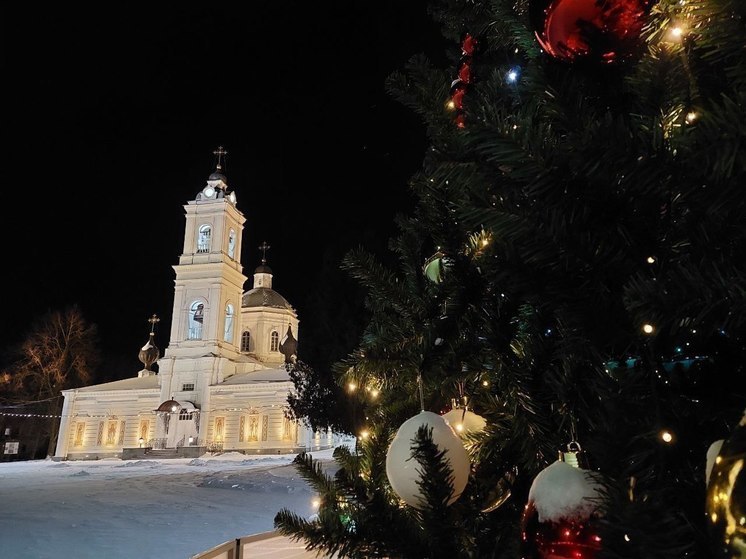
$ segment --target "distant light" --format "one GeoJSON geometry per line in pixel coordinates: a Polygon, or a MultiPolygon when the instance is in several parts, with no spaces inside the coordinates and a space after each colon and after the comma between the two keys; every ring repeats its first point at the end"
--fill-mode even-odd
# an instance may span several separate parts
{"type": "Polygon", "coordinates": [[[644,333],[649,334],[653,333],[654,329],[654,328],[651,324],[647,323],[643,325],[642,329],[644,333]]]}
{"type": "Polygon", "coordinates": [[[648,258],[647,256],[647,263],[651,264],[655,263],[655,258],[653,256],[649,256],[648,258]]]}
{"type": "Polygon", "coordinates": [[[673,438],[673,436],[669,431],[665,430],[661,432],[661,438],[664,442],[668,443],[672,442],[673,438]]]}

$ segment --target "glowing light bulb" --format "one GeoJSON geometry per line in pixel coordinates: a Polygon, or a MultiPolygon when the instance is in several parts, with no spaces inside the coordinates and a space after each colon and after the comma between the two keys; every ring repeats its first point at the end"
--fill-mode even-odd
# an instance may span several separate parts
{"type": "Polygon", "coordinates": [[[351,383],[348,383],[348,390],[351,391],[351,392],[356,390],[357,389],[357,385],[353,382],[349,382],[351,383]]]}
{"type": "Polygon", "coordinates": [[[664,442],[668,443],[672,442],[673,438],[673,436],[669,431],[665,430],[661,432],[661,438],[664,442]]]}
{"type": "Polygon", "coordinates": [[[686,122],[690,124],[696,120],[698,116],[697,112],[691,111],[686,115],[685,120],[687,121],[686,122]]]}
{"type": "Polygon", "coordinates": [[[647,323],[643,325],[642,329],[644,333],[649,334],[653,333],[654,329],[654,328],[651,324],[647,323]]]}

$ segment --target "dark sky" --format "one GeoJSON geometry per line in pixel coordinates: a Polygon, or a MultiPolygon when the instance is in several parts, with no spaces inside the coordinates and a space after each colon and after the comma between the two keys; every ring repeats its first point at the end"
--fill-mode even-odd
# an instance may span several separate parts
{"type": "Polygon", "coordinates": [[[3,140],[3,212],[6,246],[2,278],[6,312],[0,326],[4,348],[22,339],[35,317],[74,303],[99,327],[102,347],[110,358],[119,354],[130,370],[108,371],[107,376],[128,376],[140,368],[136,353],[147,338],[150,314],[162,316],[156,340],[162,350],[167,345],[173,296],[173,269],[183,248],[184,204],[195,196],[214,167],[213,149],[222,144],[229,151],[225,172],[246,218],[242,260],[250,289],[253,270],[260,262],[259,244],[266,240],[272,247],[266,256],[274,272],[274,287],[295,306],[301,319],[301,333],[314,322],[304,318],[304,300],[318,280],[324,253],[340,256],[358,244],[379,252],[394,231],[393,216],[412,207],[406,181],[421,166],[425,132],[417,116],[384,93],[384,78],[415,53],[433,51],[438,33],[421,0],[385,2],[252,2],[235,9],[188,3],[113,4],[88,7],[66,4],[39,7],[31,3],[5,3],[2,8],[3,140]]]}

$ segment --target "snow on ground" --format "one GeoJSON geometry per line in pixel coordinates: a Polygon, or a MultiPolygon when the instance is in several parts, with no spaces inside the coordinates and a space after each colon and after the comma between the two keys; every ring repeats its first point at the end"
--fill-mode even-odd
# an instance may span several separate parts
{"type": "MultiPolygon", "coordinates": [[[[274,517],[280,509],[287,508],[306,518],[314,514],[314,492],[291,463],[296,455],[248,456],[237,452],[191,459],[147,460],[125,460],[116,459],[56,462],[49,460],[0,463],[0,557],[18,559],[186,559],[231,539],[273,530],[274,517]]],[[[333,470],[332,449],[310,453],[333,470]]]]}

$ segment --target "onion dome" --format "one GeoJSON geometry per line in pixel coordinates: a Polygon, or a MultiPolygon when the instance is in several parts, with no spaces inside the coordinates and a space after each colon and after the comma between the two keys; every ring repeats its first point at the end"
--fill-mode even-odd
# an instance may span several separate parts
{"type": "Polygon", "coordinates": [[[150,371],[153,363],[155,363],[160,356],[160,351],[154,342],[154,334],[152,331],[149,335],[149,339],[145,345],[140,349],[138,357],[141,362],[143,363],[145,370],[150,371]]]}

